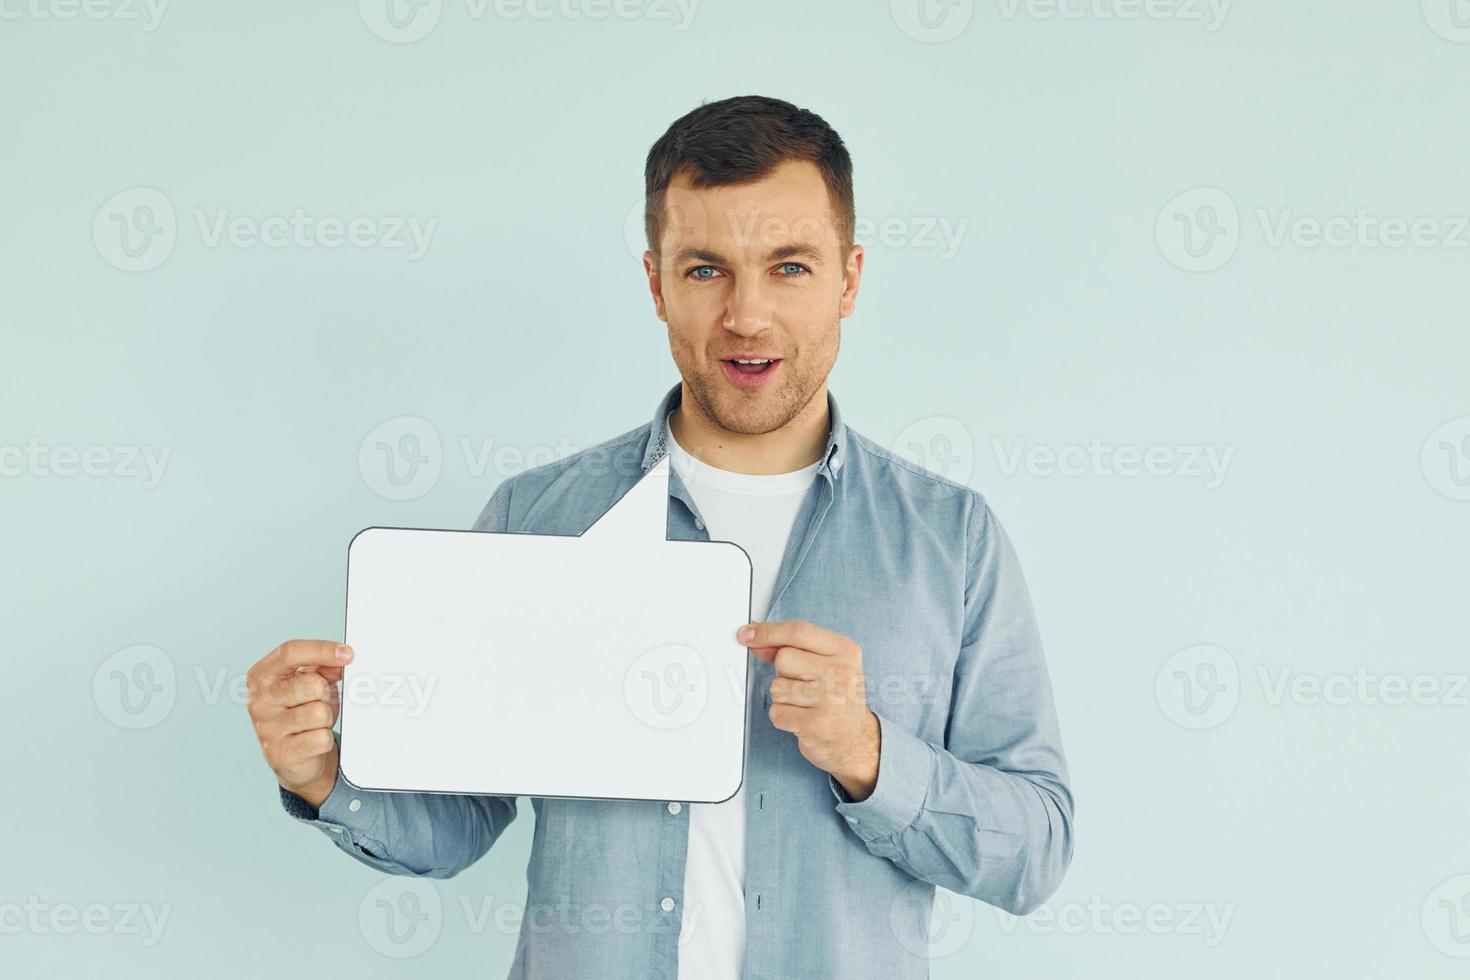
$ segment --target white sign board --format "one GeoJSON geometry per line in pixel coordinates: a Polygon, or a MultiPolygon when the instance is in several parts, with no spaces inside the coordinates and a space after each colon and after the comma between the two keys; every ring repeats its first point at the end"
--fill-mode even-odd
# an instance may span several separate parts
{"type": "Polygon", "coordinates": [[[744,776],[749,655],[735,633],[750,617],[751,565],[745,551],[732,543],[666,540],[669,463],[667,455],[582,535],[550,535],[373,527],[358,533],[349,547],[346,634],[356,656],[343,674],[340,773],[361,789],[490,795],[720,802],[734,795],[744,776]]]}

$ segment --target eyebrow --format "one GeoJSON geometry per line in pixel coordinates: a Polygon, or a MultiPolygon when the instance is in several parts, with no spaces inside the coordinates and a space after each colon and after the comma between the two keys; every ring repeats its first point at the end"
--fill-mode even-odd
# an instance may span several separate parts
{"type": "MultiPolygon", "coordinates": [[[[822,257],[819,251],[810,245],[792,243],[774,247],[765,258],[765,262],[777,262],[792,258],[801,257],[809,260],[816,264],[821,264],[822,257]]],[[[674,255],[673,265],[681,265],[692,260],[718,265],[727,265],[731,264],[729,259],[719,253],[697,248],[685,248],[674,255]]]]}

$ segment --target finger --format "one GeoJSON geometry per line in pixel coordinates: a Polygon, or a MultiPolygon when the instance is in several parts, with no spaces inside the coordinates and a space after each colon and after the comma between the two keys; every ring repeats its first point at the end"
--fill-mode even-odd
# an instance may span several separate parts
{"type": "Polygon", "coordinates": [[[287,767],[330,752],[336,744],[330,729],[315,729],[283,737],[276,745],[271,762],[277,767],[287,767]]]}
{"type": "Polygon", "coordinates": [[[287,708],[313,701],[327,701],[336,699],[338,695],[336,683],[318,672],[308,670],[273,682],[264,690],[262,700],[270,707],[287,708]]]}
{"type": "Polygon", "coordinates": [[[352,652],[350,648],[332,641],[299,639],[287,641],[262,660],[258,666],[260,678],[267,681],[291,675],[297,672],[298,668],[309,667],[329,667],[340,668],[352,660],[352,652]]]}
{"type": "Polygon", "coordinates": [[[290,708],[267,720],[258,727],[263,738],[278,739],[298,733],[319,729],[331,729],[335,723],[340,708],[338,704],[321,701],[315,701],[290,708]]]}
{"type": "Polygon", "coordinates": [[[769,690],[772,703],[786,704],[807,707],[820,703],[822,699],[822,687],[818,681],[800,680],[784,677],[778,677],[772,680],[769,690]]]}
{"type": "Polygon", "coordinates": [[[850,651],[855,645],[852,640],[842,635],[802,620],[777,621],[748,623],[737,632],[737,638],[755,652],[760,649],[787,646],[799,647],[823,655],[833,656],[850,651]]]}
{"type": "Polygon", "coordinates": [[[773,703],[768,711],[769,717],[773,726],[777,729],[799,735],[805,729],[814,709],[806,707],[782,703],[773,703]]]}
{"type": "Polygon", "coordinates": [[[785,646],[777,648],[773,661],[777,676],[801,680],[819,680],[831,672],[833,661],[829,658],[798,647],[785,646]]]}

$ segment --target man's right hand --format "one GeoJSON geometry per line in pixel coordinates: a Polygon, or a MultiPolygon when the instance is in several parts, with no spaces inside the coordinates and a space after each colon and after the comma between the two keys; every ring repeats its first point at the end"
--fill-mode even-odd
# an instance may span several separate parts
{"type": "Polygon", "coordinates": [[[338,750],[332,731],[341,707],[337,684],[352,656],[351,649],[332,641],[298,639],[287,641],[256,663],[247,674],[248,707],[262,751],[281,786],[319,808],[335,786],[338,767],[338,750]]]}

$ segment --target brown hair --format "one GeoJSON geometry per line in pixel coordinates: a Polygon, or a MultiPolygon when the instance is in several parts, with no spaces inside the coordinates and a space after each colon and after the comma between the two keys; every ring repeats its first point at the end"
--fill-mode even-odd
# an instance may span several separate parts
{"type": "Polygon", "coordinates": [[[675,121],[650,149],[645,166],[645,231],[650,249],[657,259],[663,230],[665,192],[678,173],[687,172],[694,189],[743,183],[761,179],[787,160],[807,160],[821,170],[844,251],[851,249],[855,234],[855,212],[851,158],[840,136],[817,114],[782,100],[763,96],[741,96],[702,105],[675,121]]]}

